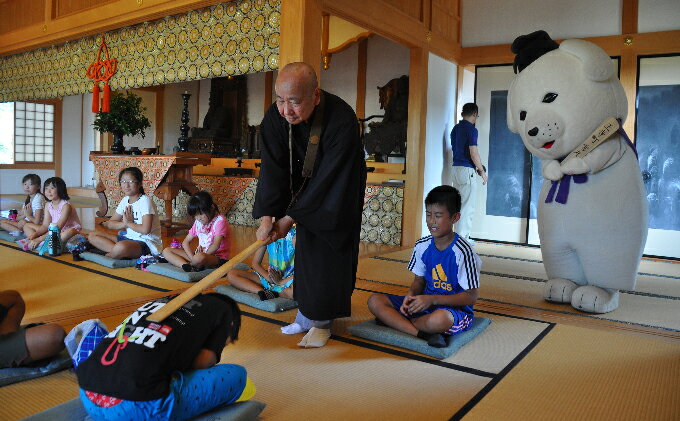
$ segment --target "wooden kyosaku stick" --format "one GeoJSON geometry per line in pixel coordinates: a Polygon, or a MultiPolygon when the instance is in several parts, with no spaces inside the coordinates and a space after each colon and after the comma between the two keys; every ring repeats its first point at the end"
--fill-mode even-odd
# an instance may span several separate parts
{"type": "Polygon", "coordinates": [[[218,280],[224,276],[237,264],[241,262],[247,257],[253,253],[259,248],[267,244],[269,241],[257,240],[232,258],[224,264],[209,274],[204,278],[167,303],[156,312],[147,317],[147,320],[158,323],[162,321],[196,296],[212,285],[218,280]]]}
{"type": "Polygon", "coordinates": [[[585,140],[582,144],[571,152],[563,161],[564,162],[575,157],[583,157],[610,138],[620,127],[618,122],[614,117],[609,117],[591,134],[589,138],[585,140]]]}

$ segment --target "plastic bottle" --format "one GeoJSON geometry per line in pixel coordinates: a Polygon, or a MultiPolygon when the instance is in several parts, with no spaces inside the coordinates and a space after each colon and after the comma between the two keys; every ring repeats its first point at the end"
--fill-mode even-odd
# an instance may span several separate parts
{"type": "Polygon", "coordinates": [[[50,223],[48,230],[48,235],[46,240],[48,241],[48,253],[52,256],[58,256],[62,254],[62,249],[59,226],[55,223],[50,223]]]}

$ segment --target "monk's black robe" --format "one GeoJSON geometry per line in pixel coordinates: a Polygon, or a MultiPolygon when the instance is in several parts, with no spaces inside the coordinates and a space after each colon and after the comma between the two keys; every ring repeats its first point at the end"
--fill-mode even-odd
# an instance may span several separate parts
{"type": "MultiPolygon", "coordinates": [[[[275,103],[270,107],[262,121],[261,168],[253,211],[253,217],[272,216],[280,218],[288,214],[297,224],[294,278],[294,296],[303,315],[312,320],[325,320],[349,316],[351,312],[351,295],[355,286],[360,230],[366,178],[366,170],[363,147],[359,135],[356,115],[350,106],[337,96],[322,91],[325,98],[323,125],[313,176],[292,204],[289,146],[289,124],[279,113],[275,103]]],[[[293,126],[293,141],[292,190],[296,193],[302,184],[302,169],[312,124],[318,105],[308,121],[293,126]]]]}

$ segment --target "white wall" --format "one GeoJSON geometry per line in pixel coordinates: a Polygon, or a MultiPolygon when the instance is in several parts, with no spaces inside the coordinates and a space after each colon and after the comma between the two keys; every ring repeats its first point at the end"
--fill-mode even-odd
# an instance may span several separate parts
{"type": "Polygon", "coordinates": [[[95,145],[99,138],[99,133],[93,128],[92,124],[95,118],[95,114],[91,112],[92,93],[82,95],[81,146],[81,165],[82,169],[80,186],[94,186],[94,165],[89,159],[89,153],[95,149],[95,145]]]}
{"type": "Polygon", "coordinates": [[[638,0],[638,32],[651,32],[675,30],[680,29],[680,1],[676,0],[638,0]]]}
{"type": "Polygon", "coordinates": [[[209,96],[209,90],[199,89],[199,81],[192,81],[165,85],[163,115],[163,138],[164,142],[162,154],[173,154],[173,147],[178,146],[178,138],[180,137],[181,115],[183,108],[182,95],[185,91],[191,94],[189,101],[189,127],[195,127],[199,126],[198,111],[199,97],[209,96]]]}
{"type": "MultiPolygon", "coordinates": [[[[450,178],[452,161],[450,141],[450,133],[456,121],[456,113],[457,65],[430,53],[428,61],[428,80],[425,152],[424,179],[422,203],[428,192],[439,185],[451,183],[450,178]]],[[[428,234],[424,210],[421,223],[422,228],[421,235],[428,234]]]]}
{"type": "MultiPolygon", "coordinates": [[[[321,66],[320,84],[323,89],[340,97],[354,109],[356,109],[357,92],[356,92],[358,61],[358,48],[356,43],[345,50],[337,54],[332,55],[329,69],[325,70],[321,66]]],[[[367,92],[373,87],[369,84],[367,84],[367,92]]]]}
{"type": "MultiPolygon", "coordinates": [[[[511,42],[517,37],[543,28],[553,39],[578,38],[621,34],[621,21],[622,9],[621,0],[502,0],[462,0],[462,47],[513,43],[511,42]]],[[[662,3],[678,3],[678,0],[666,0],[662,3]]]]}
{"type": "MultiPolygon", "coordinates": [[[[83,120],[83,95],[68,96],[63,98],[62,107],[62,152],[61,175],[67,186],[80,186],[82,181],[82,167],[83,151],[81,147],[83,125],[81,124],[83,120]]],[[[91,115],[91,103],[88,103],[88,111],[91,115]]]]}
{"type": "Polygon", "coordinates": [[[41,183],[45,181],[46,179],[55,176],[54,170],[17,169],[0,169],[0,194],[24,194],[21,182],[22,178],[27,174],[31,173],[39,175],[41,178],[41,183]]]}

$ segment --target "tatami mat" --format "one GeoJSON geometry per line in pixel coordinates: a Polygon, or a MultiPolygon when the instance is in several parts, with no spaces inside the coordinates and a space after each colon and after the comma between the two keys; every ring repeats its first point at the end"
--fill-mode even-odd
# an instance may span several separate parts
{"type": "MultiPolygon", "coordinates": [[[[500,245],[480,245],[475,246],[482,259],[482,278],[480,284],[480,300],[495,302],[575,315],[673,331],[680,331],[680,276],[677,280],[673,274],[678,274],[680,265],[672,262],[643,261],[646,272],[639,274],[636,291],[621,292],[619,308],[607,314],[599,315],[580,312],[566,304],[562,305],[546,302],[543,298],[543,287],[546,276],[540,257],[540,250],[534,248],[500,245]]],[[[409,287],[414,275],[407,270],[406,265],[412,251],[408,249],[360,260],[358,276],[366,280],[390,283],[409,287]]]]}
{"type": "MultiPolygon", "coordinates": [[[[301,349],[296,345],[303,335],[281,335],[280,327],[293,321],[296,310],[273,314],[241,305],[244,316],[240,340],[226,348],[221,361],[245,365],[257,388],[256,399],[268,403],[261,420],[445,420],[449,419],[510,420],[540,419],[655,420],[680,419],[680,344],[676,341],[662,341],[614,331],[562,324],[482,309],[497,296],[518,307],[533,306],[549,311],[566,311],[567,307],[545,303],[538,292],[542,283],[522,278],[515,263],[505,266],[501,262],[515,260],[495,258],[499,275],[483,274],[479,314],[493,319],[489,328],[454,355],[442,361],[348,335],[348,325],[373,318],[365,302],[374,291],[403,294],[413,278],[401,261],[410,258],[410,249],[396,253],[360,260],[359,277],[352,300],[352,317],[335,321],[330,343],[322,349],[301,349]]],[[[110,329],[115,327],[141,300],[185,284],[133,269],[109,269],[96,266],[97,273],[1,246],[3,285],[9,270],[13,273],[9,286],[27,294],[29,307],[48,318],[77,304],[83,308],[73,316],[100,317],[110,329]],[[21,274],[34,273],[43,286],[21,284],[21,274]],[[148,285],[132,285],[114,276],[148,285]]],[[[0,388],[0,420],[17,420],[77,396],[76,376],[67,372],[0,388]]],[[[628,295],[620,307],[637,318],[658,310],[658,305],[643,300],[657,297],[628,295]]]]}
{"type": "Polygon", "coordinates": [[[19,420],[77,397],[77,383],[74,373],[70,370],[65,370],[48,376],[9,385],[0,388],[0,420],[9,421],[19,420]]]}
{"type": "Polygon", "coordinates": [[[95,306],[158,292],[169,291],[188,287],[185,283],[132,268],[118,269],[111,269],[89,262],[73,262],[70,253],[54,258],[41,257],[35,253],[23,252],[11,243],[0,241],[0,253],[2,277],[2,289],[14,289],[21,293],[27,305],[25,318],[34,318],[91,306],[95,306]]]}
{"type": "Polygon", "coordinates": [[[593,330],[558,324],[542,342],[482,399],[466,416],[464,420],[600,420],[680,420],[680,345],[661,342],[633,336],[593,330]]]}

